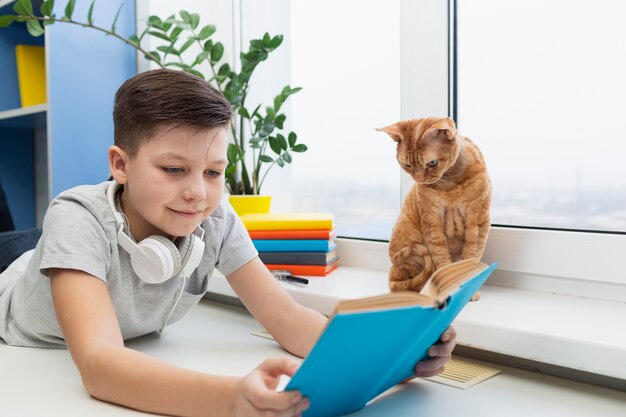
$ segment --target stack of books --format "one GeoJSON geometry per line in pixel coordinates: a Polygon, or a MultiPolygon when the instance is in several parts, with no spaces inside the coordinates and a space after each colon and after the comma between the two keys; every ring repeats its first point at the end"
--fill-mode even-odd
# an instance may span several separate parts
{"type": "Polygon", "coordinates": [[[286,270],[295,275],[325,276],[337,268],[338,257],[335,244],[334,217],[332,213],[268,213],[244,214],[241,218],[259,254],[261,261],[271,270],[286,270]]]}

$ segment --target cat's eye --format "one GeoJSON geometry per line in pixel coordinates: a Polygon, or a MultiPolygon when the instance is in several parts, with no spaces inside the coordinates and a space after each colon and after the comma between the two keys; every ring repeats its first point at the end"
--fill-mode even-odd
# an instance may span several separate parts
{"type": "Polygon", "coordinates": [[[410,169],[411,167],[411,165],[407,163],[402,163],[402,166],[407,169],[410,169]]]}
{"type": "Polygon", "coordinates": [[[438,162],[438,160],[432,160],[427,163],[427,166],[432,168],[433,167],[437,166],[438,162]]]}

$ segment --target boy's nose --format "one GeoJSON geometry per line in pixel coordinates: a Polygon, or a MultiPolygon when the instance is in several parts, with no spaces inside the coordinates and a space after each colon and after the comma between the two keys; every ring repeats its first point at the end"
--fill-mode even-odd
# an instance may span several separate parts
{"type": "Polygon", "coordinates": [[[187,200],[205,200],[207,193],[207,189],[203,175],[198,178],[195,176],[189,178],[185,185],[185,189],[183,193],[183,198],[187,200]]]}

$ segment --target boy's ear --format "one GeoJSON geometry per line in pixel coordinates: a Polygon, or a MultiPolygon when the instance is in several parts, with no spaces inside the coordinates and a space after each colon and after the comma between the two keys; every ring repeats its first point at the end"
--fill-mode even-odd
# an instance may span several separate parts
{"type": "Polygon", "coordinates": [[[110,172],[112,177],[120,184],[125,184],[127,181],[127,170],[126,172],[128,158],[128,154],[123,150],[119,147],[114,145],[114,146],[109,147],[108,152],[110,172]]]}

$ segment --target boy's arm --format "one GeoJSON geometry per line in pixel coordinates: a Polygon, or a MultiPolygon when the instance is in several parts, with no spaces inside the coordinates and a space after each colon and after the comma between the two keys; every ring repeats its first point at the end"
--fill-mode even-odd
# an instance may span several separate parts
{"type": "Polygon", "coordinates": [[[297,356],[304,357],[310,351],[326,325],[327,319],[321,314],[313,310],[300,305],[284,290],[261,261],[257,257],[228,276],[228,281],[243,303],[261,324],[277,341],[284,348],[297,356]]]}
{"type": "MultiPolygon", "coordinates": [[[[270,332],[283,348],[301,357],[306,356],[317,340],[326,325],[327,319],[316,311],[300,306],[278,283],[258,257],[230,275],[227,280],[245,305],[266,330],[270,332]]],[[[442,340],[429,349],[429,358],[421,361],[415,367],[415,377],[427,377],[434,376],[442,372],[446,363],[451,359],[451,355],[456,343],[456,332],[453,327],[449,327],[442,336],[442,340]]]]}
{"type": "Polygon", "coordinates": [[[300,400],[298,393],[286,395],[276,393],[267,387],[266,381],[271,381],[275,374],[292,373],[297,364],[286,359],[265,362],[245,378],[224,377],[205,374],[180,368],[125,347],[112,303],[105,282],[82,271],[63,269],[51,269],[50,274],[53,301],[59,323],[72,357],[79,370],[84,385],[90,395],[102,400],[153,413],[182,416],[218,415],[222,416],[239,415],[254,415],[261,410],[273,410],[292,411],[292,415],[302,411],[305,405],[300,400]]]}

